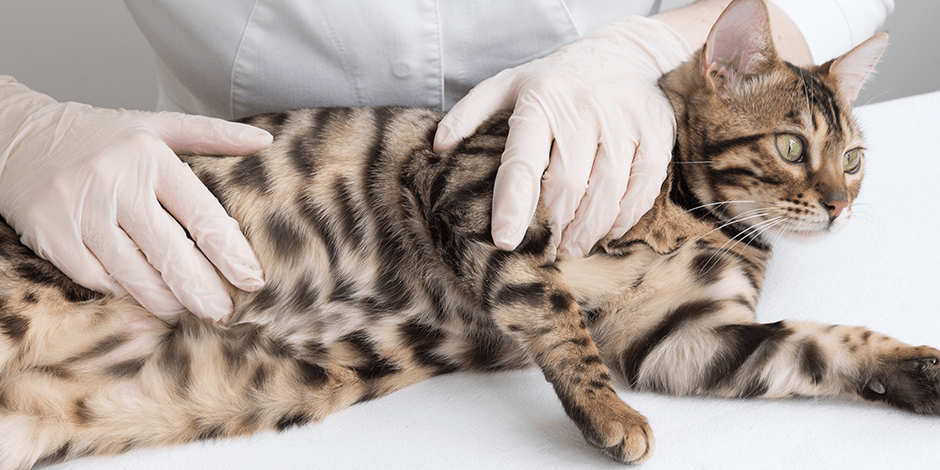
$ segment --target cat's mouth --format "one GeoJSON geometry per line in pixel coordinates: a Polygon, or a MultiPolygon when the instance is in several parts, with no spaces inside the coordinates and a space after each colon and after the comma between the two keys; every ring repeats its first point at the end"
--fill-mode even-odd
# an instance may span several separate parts
{"type": "Polygon", "coordinates": [[[802,242],[815,241],[827,235],[837,232],[848,223],[851,213],[851,209],[847,209],[835,219],[821,221],[813,223],[808,223],[804,220],[796,220],[781,224],[777,228],[779,233],[786,238],[802,242]]]}

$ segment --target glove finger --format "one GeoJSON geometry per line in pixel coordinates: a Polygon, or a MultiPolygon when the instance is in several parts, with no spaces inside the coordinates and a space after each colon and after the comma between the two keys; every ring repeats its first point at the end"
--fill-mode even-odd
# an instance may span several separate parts
{"type": "Polygon", "coordinates": [[[492,225],[493,243],[505,250],[514,250],[522,240],[536,210],[539,194],[541,176],[548,165],[552,142],[552,132],[548,119],[540,105],[532,100],[518,104],[516,110],[509,120],[510,127],[501,164],[498,170],[494,187],[492,225]]]}
{"type": "Polygon", "coordinates": [[[465,97],[458,101],[439,123],[434,140],[433,148],[435,152],[451,150],[461,141],[472,134],[479,126],[497,111],[511,108],[516,98],[515,88],[512,84],[514,77],[510,68],[480,83],[469,92],[465,97]]]}
{"type": "Polygon", "coordinates": [[[175,323],[178,315],[186,310],[163,280],[160,274],[147,260],[139,248],[120,227],[110,226],[104,227],[90,227],[85,238],[85,244],[112,278],[145,308],[156,316],[169,323],[175,323]]]}
{"type": "Polygon", "coordinates": [[[209,154],[242,155],[256,152],[273,143],[273,136],[265,130],[245,124],[226,121],[208,117],[169,112],[148,114],[145,119],[160,138],[177,153],[196,154],[209,154]]]}
{"type": "MultiPolygon", "coordinates": [[[[125,292],[114,280],[98,259],[85,245],[77,246],[65,246],[61,243],[55,242],[50,236],[48,241],[39,241],[38,244],[24,236],[23,243],[32,248],[39,256],[53,264],[64,274],[78,284],[86,288],[99,292],[119,294],[125,292]],[[44,248],[36,249],[33,245],[44,248]]],[[[82,240],[78,234],[73,238],[67,238],[67,240],[82,240]]],[[[66,239],[60,235],[56,238],[66,239]]],[[[42,240],[47,237],[37,237],[42,240]]]]}
{"type": "Polygon", "coordinates": [[[602,238],[606,235],[617,218],[622,200],[627,188],[630,168],[630,158],[636,150],[630,145],[617,146],[623,150],[612,151],[602,143],[598,148],[585,196],[577,210],[575,219],[566,227],[559,250],[576,258],[581,258],[602,238]]]}
{"type": "Polygon", "coordinates": [[[134,207],[118,206],[118,223],[144,254],[146,260],[158,273],[167,287],[186,308],[199,317],[222,321],[228,318],[233,310],[232,302],[220,278],[209,262],[186,235],[181,226],[160,205],[154,197],[137,201],[134,207]]]}
{"type": "MultiPolygon", "coordinates": [[[[663,136],[648,132],[643,134],[649,138],[642,139],[637,149],[630,170],[630,174],[626,191],[620,205],[620,212],[610,231],[611,237],[615,239],[621,237],[640,220],[643,215],[651,209],[662,188],[662,184],[666,177],[668,167],[671,157],[674,131],[663,136]]],[[[660,125],[659,129],[667,129],[670,124],[668,121],[660,125]]],[[[675,125],[673,120],[673,130],[675,125]]]]}
{"type": "Polygon", "coordinates": [[[189,167],[172,155],[167,155],[168,159],[162,162],[157,182],[156,193],[158,199],[165,209],[187,230],[202,252],[234,286],[242,290],[253,292],[259,290],[264,284],[264,277],[262,267],[251,246],[241,231],[237,221],[230,217],[215,197],[195,175],[189,167]]]}
{"type": "Polygon", "coordinates": [[[551,153],[551,158],[542,180],[542,199],[549,212],[554,244],[557,246],[560,242],[563,231],[575,218],[576,211],[586,194],[592,166],[598,148],[596,140],[581,138],[582,134],[566,136],[557,135],[551,153]]]}

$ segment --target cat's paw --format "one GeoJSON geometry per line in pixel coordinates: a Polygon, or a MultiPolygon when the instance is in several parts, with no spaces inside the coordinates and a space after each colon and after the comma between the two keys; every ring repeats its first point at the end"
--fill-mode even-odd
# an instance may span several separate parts
{"type": "Polygon", "coordinates": [[[650,458],[654,449],[654,440],[652,431],[646,418],[612,394],[613,398],[606,400],[595,400],[580,410],[569,410],[569,414],[576,422],[589,443],[601,449],[608,455],[619,462],[633,464],[640,463],[650,458]]]}
{"type": "Polygon", "coordinates": [[[883,401],[902,409],[922,414],[940,415],[940,350],[925,346],[918,347],[901,347],[887,355],[880,366],[875,369],[861,384],[859,393],[864,398],[875,401],[883,401]]]}

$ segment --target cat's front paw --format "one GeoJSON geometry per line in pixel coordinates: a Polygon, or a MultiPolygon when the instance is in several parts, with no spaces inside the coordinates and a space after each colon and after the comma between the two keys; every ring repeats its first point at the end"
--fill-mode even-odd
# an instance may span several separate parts
{"type": "Polygon", "coordinates": [[[654,440],[652,431],[646,418],[621,401],[615,394],[606,400],[596,399],[582,407],[569,407],[569,414],[579,427],[589,443],[601,449],[612,458],[622,463],[636,464],[645,461],[651,457],[654,449],[654,440]]]}
{"type": "Polygon", "coordinates": [[[891,352],[875,370],[861,384],[859,394],[865,399],[885,402],[899,408],[921,414],[940,415],[940,350],[925,346],[918,347],[903,347],[891,352]]]}

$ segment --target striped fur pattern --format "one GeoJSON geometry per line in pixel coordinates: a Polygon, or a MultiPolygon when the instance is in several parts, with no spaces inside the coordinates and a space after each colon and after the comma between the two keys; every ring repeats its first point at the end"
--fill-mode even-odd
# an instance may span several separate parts
{"type": "Polygon", "coordinates": [[[699,55],[661,79],[661,85],[675,108],[679,128],[673,163],[654,208],[623,238],[602,240],[585,260],[554,260],[547,212],[540,207],[519,249],[509,253],[493,246],[489,223],[493,181],[508,130],[506,115],[497,115],[453,151],[435,155],[430,146],[440,113],[413,109],[313,109],[258,116],[247,120],[277,136],[272,147],[246,157],[188,156],[184,158],[242,226],[265,267],[267,286],[253,294],[232,290],[236,312],[229,325],[220,327],[184,314],[176,326],[160,322],[131,299],[84,290],[20,244],[10,227],[0,223],[0,470],[24,470],[39,462],[245,434],[306,424],[346,407],[444,373],[539,367],[584,438],[620,462],[641,462],[653,453],[653,434],[645,418],[625,404],[614,390],[614,376],[626,387],[678,395],[741,397],[841,396],[885,403],[918,413],[940,414],[940,350],[911,346],[865,328],[792,321],[758,324],[754,314],[773,240],[780,235],[817,236],[848,220],[864,168],[844,166],[843,156],[863,143],[830,65],[801,69],[772,58],[749,78],[703,74],[699,55]],[[799,136],[805,155],[798,163],[781,158],[779,134],[799,136]]]}

